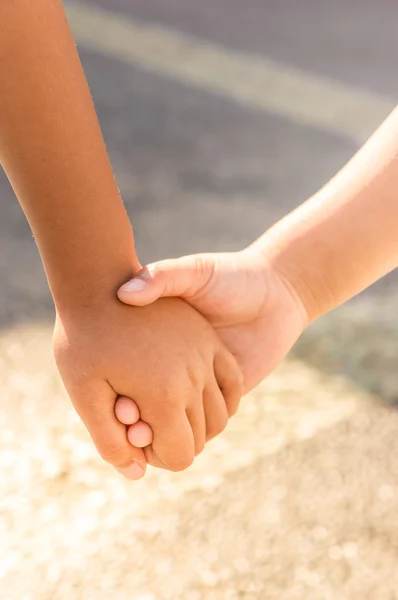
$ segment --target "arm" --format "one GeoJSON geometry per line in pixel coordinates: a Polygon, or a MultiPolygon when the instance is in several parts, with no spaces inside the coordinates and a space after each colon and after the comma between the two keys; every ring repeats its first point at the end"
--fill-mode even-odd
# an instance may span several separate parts
{"type": "Polygon", "coordinates": [[[56,360],[69,395],[92,436],[102,457],[133,480],[143,475],[147,458],[152,464],[176,470],[188,467],[207,439],[222,430],[240,395],[240,375],[233,358],[225,349],[210,326],[197,312],[180,300],[162,301],[152,307],[130,311],[116,299],[116,287],[139,269],[131,227],[113,176],[89,91],[60,0],[14,0],[0,3],[0,21],[3,25],[0,38],[0,159],[32,228],[43,262],[57,311],[54,344],[56,360]],[[114,416],[117,396],[135,399],[142,419],[153,429],[153,444],[144,451],[129,444],[125,428],[114,416]]]}
{"type": "Polygon", "coordinates": [[[266,258],[270,260],[300,298],[311,321],[354,296],[398,266],[398,107],[349,163],[322,189],[309,200],[273,227],[254,243],[253,248],[259,249],[266,258]]]}
{"type": "Polygon", "coordinates": [[[127,304],[143,306],[162,296],[180,296],[205,316],[218,332],[221,339],[236,357],[244,376],[246,390],[253,388],[278,365],[310,322],[358,293],[398,265],[398,109],[396,109],[369,141],[336,177],[313,197],[279,222],[245,250],[235,253],[205,254],[161,261],[145,269],[118,291],[119,298],[127,304]]]}
{"type": "Polygon", "coordinates": [[[55,302],[59,310],[82,304],[89,289],[91,301],[109,298],[117,284],[136,271],[139,265],[135,252],[132,231],[111,168],[87,84],[60,0],[14,0],[0,3],[0,21],[3,25],[0,38],[0,160],[28,219],[37,242],[55,302]]]}

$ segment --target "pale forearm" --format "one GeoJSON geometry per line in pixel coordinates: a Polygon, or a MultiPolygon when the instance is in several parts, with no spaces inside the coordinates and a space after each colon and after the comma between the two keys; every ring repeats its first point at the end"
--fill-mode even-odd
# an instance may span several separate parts
{"type": "Polygon", "coordinates": [[[398,109],[393,113],[361,150],[339,174],[312,198],[272,228],[253,245],[262,248],[265,256],[272,261],[301,297],[311,320],[335,307],[355,295],[398,266],[398,109]]]}
{"type": "Polygon", "coordinates": [[[98,294],[109,294],[138,267],[130,224],[115,182],[87,84],[61,4],[59,0],[14,0],[0,3],[0,21],[3,25],[0,40],[0,160],[32,227],[55,299],[61,299],[66,304],[83,299],[88,289],[87,297],[93,297],[93,290],[98,288],[98,294]]]}

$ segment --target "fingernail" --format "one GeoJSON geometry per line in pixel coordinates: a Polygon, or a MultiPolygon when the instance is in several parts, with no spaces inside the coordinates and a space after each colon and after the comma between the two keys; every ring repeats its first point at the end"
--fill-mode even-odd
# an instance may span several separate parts
{"type": "Polygon", "coordinates": [[[143,477],[143,476],[145,472],[145,468],[139,463],[133,460],[133,464],[126,468],[120,469],[118,469],[121,474],[125,477],[130,480],[137,480],[143,477]]]}
{"type": "Polygon", "coordinates": [[[151,264],[149,264],[145,266],[140,273],[140,277],[141,277],[144,279],[149,279],[153,278],[156,269],[155,265],[151,264]]]}
{"type": "Polygon", "coordinates": [[[138,292],[143,290],[146,286],[146,282],[140,277],[139,277],[129,281],[120,288],[120,291],[131,292],[138,292]]]}

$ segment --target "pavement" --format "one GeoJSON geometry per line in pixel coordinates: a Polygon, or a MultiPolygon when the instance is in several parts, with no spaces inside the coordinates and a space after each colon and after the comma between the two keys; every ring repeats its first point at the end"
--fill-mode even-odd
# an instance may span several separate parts
{"type": "MultiPolygon", "coordinates": [[[[0,176],[0,393],[0,590],[3,600],[164,600],[319,600],[398,599],[396,570],[398,478],[397,437],[397,278],[394,274],[309,329],[280,369],[249,396],[226,432],[209,446],[190,471],[178,475],[153,471],[138,485],[123,481],[98,459],[86,433],[68,403],[49,355],[53,309],[42,269],[29,229],[4,176],[0,176]]],[[[318,1],[205,0],[199,3],[176,0],[101,0],[97,2],[65,2],[115,170],[132,221],[141,261],[205,250],[239,249],[320,187],[348,159],[396,103],[396,28],[398,8],[389,0],[357,6],[354,0],[318,1]]]]}

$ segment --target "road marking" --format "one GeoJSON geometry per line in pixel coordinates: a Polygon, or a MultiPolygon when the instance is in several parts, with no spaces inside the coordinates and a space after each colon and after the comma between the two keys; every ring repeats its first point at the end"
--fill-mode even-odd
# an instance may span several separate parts
{"type": "Polygon", "coordinates": [[[333,80],[321,77],[257,56],[233,51],[201,39],[159,26],[142,22],[132,17],[121,16],[109,11],[79,2],[66,2],[67,14],[78,45],[82,48],[115,58],[212,93],[218,94],[247,106],[291,120],[297,123],[318,128],[327,132],[351,138],[360,143],[370,135],[394,107],[394,101],[379,95],[356,89],[333,80]]]}

